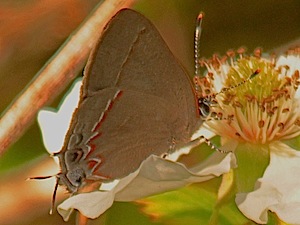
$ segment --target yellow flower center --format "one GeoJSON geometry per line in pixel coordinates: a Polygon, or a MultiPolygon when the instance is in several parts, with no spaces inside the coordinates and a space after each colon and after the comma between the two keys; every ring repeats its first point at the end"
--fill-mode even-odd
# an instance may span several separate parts
{"type": "Polygon", "coordinates": [[[235,61],[231,56],[231,66],[228,61],[215,59],[206,65],[208,72],[208,76],[200,82],[199,86],[201,87],[203,93],[214,96],[216,104],[213,104],[210,111],[211,113],[206,123],[209,128],[222,137],[241,141],[261,144],[265,144],[275,140],[288,139],[298,136],[300,132],[299,126],[300,122],[299,100],[295,96],[299,83],[299,70],[291,71],[288,65],[277,67],[275,63],[267,59],[259,57],[246,57],[243,56],[235,61]],[[221,90],[216,90],[218,83],[222,83],[224,89],[242,83],[237,87],[230,89],[218,94],[221,90]],[[259,68],[260,73],[252,79],[246,80],[259,68]]]}

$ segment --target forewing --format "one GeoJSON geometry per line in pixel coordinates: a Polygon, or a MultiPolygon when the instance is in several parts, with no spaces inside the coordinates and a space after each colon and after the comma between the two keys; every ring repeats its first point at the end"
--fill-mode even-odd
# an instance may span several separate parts
{"type": "Polygon", "coordinates": [[[78,180],[82,179],[82,168],[85,172],[86,179],[96,179],[105,177],[111,179],[122,177],[135,170],[145,158],[151,154],[161,154],[189,141],[190,136],[202,122],[197,113],[195,95],[189,79],[180,65],[172,54],[155,28],[147,19],[138,13],[131,10],[127,9],[121,11],[109,22],[91,56],[86,69],[82,93],[78,109],[73,116],[72,122],[65,141],[65,146],[60,155],[61,160],[62,172],[70,174],[68,179],[78,180]]]}
{"type": "Polygon", "coordinates": [[[173,55],[156,29],[145,17],[138,13],[129,9],[125,9],[116,14],[107,26],[90,58],[87,68],[87,77],[84,90],[84,96],[87,96],[99,90],[109,87],[117,87],[121,89],[132,90],[151,95],[158,96],[165,99],[170,104],[174,104],[178,113],[185,122],[188,133],[193,133],[198,126],[202,123],[197,114],[195,95],[190,80],[181,66],[173,55]]]}

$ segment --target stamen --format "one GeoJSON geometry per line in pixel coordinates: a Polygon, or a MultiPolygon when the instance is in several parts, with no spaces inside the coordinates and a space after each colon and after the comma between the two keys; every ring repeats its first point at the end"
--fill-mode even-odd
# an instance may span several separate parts
{"type": "Polygon", "coordinates": [[[284,128],[284,122],[283,124],[282,122],[278,124],[278,126],[280,129],[281,132],[284,128]]]}
{"type": "Polygon", "coordinates": [[[255,57],[260,58],[261,58],[262,53],[262,49],[260,48],[256,48],[258,49],[255,49],[253,54],[254,54],[255,57]]]}
{"type": "Polygon", "coordinates": [[[264,120],[260,120],[258,124],[259,128],[265,127],[264,126],[265,123],[264,120]]]}

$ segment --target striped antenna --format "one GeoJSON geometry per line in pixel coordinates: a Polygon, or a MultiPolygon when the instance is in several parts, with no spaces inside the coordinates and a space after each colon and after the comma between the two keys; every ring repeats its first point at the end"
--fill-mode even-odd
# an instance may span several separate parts
{"type": "Polygon", "coordinates": [[[202,31],[202,23],[204,15],[203,12],[200,12],[197,18],[196,25],[194,41],[194,50],[195,68],[195,76],[199,76],[200,74],[200,39],[202,31]]]}
{"type": "MultiPolygon", "coordinates": [[[[255,77],[256,75],[260,73],[260,69],[257,69],[256,71],[247,78],[241,82],[235,85],[228,87],[223,88],[221,91],[212,95],[209,95],[205,97],[199,97],[198,100],[198,109],[201,117],[204,121],[209,115],[211,106],[214,104],[213,99],[214,99],[216,95],[223,93],[236,88],[244,84],[255,77]]],[[[195,31],[194,44],[194,49],[195,71],[195,77],[200,77],[200,66],[201,68],[200,61],[200,39],[202,31],[202,23],[204,15],[204,13],[200,12],[197,18],[195,31]]],[[[221,153],[228,153],[232,151],[225,151],[221,149],[220,149],[216,146],[209,140],[203,136],[201,136],[196,140],[204,140],[204,142],[214,150],[215,150],[221,153]]],[[[196,82],[196,91],[198,86],[196,82]]]]}
{"type": "Polygon", "coordinates": [[[237,84],[232,86],[223,88],[221,91],[215,94],[216,95],[223,93],[236,88],[244,84],[255,77],[257,75],[260,73],[261,69],[260,68],[258,69],[252,73],[249,77],[237,84]]]}

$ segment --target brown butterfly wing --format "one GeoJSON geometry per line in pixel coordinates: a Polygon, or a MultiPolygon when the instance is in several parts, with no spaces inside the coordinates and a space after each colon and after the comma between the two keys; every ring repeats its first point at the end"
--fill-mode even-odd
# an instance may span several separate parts
{"type": "Polygon", "coordinates": [[[74,179],[81,176],[82,169],[87,179],[100,179],[104,177],[111,179],[122,177],[136,170],[143,160],[151,154],[160,155],[189,141],[192,134],[203,123],[197,115],[195,96],[189,80],[181,66],[174,57],[153,25],[142,15],[126,8],[115,15],[106,27],[99,42],[91,56],[86,70],[83,87],[83,91],[77,112],[74,115],[66,140],[66,152],[61,164],[69,174],[68,179],[74,179]],[[71,176],[72,170],[75,175],[71,176]],[[78,155],[78,151],[83,153],[78,155]]]}
{"type": "Polygon", "coordinates": [[[138,91],[142,93],[162,97],[171,103],[176,105],[182,117],[186,121],[189,131],[192,132],[199,127],[199,119],[197,110],[195,97],[190,80],[183,69],[151,22],[142,15],[130,9],[125,9],[118,12],[107,25],[101,38],[94,50],[89,61],[87,68],[87,78],[85,81],[84,96],[88,96],[91,93],[109,87],[118,87],[122,89],[138,91]]]}

